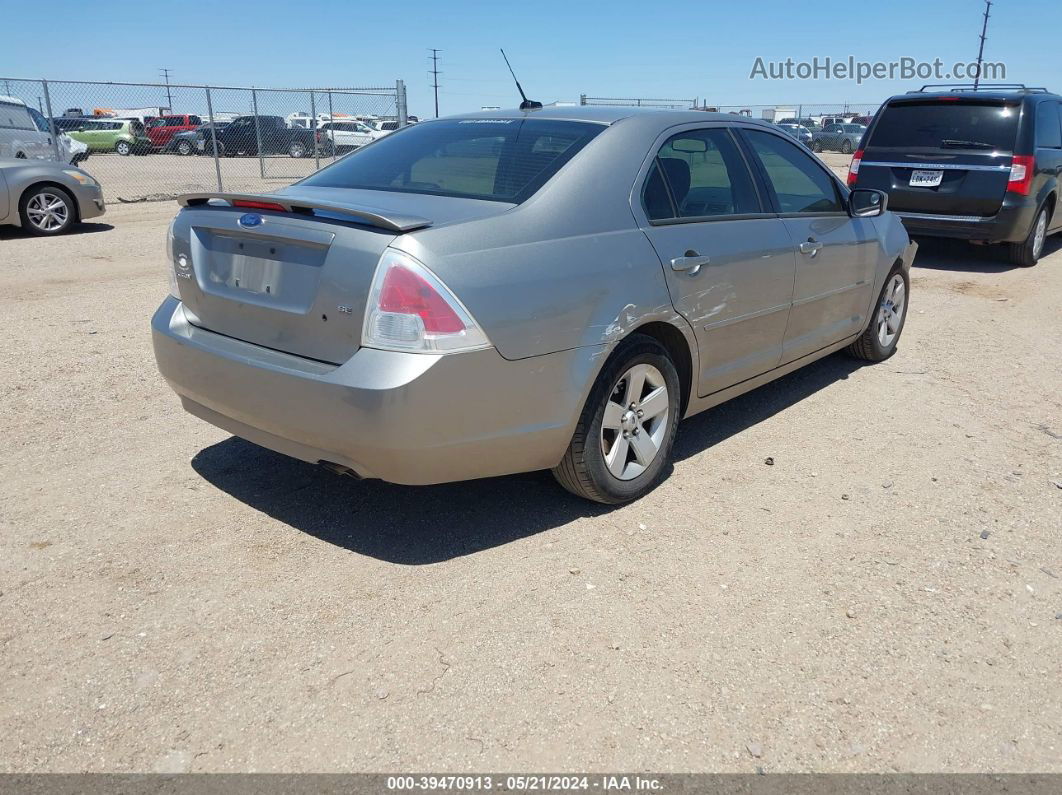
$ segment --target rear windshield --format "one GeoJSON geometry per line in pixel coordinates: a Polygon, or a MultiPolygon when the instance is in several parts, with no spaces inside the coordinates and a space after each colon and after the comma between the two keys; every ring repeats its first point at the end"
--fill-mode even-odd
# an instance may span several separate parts
{"type": "Polygon", "coordinates": [[[868,144],[877,147],[962,149],[1012,151],[1015,143],[1019,108],[1013,105],[939,101],[935,102],[900,103],[889,105],[883,110],[868,144]]]}
{"type": "Polygon", "coordinates": [[[520,203],[533,194],[587,143],[604,129],[601,125],[579,122],[536,119],[480,119],[476,118],[422,123],[399,130],[348,156],[299,183],[306,186],[354,188],[417,193],[520,203]]]}

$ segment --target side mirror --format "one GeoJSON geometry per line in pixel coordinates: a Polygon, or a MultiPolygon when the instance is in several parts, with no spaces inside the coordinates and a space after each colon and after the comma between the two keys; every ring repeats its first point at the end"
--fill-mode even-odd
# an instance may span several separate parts
{"type": "Polygon", "coordinates": [[[854,218],[875,217],[885,212],[888,198],[886,193],[877,189],[857,188],[852,190],[849,196],[848,208],[850,216],[854,218]]]}

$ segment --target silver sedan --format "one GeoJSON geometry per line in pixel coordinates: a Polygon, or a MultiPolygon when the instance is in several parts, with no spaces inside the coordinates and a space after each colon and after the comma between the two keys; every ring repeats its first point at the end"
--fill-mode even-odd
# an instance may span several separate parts
{"type": "Polygon", "coordinates": [[[50,161],[18,159],[0,159],[0,223],[21,226],[29,233],[44,236],[56,235],[67,231],[78,222],[105,214],[105,204],[101,187],[91,175],[78,168],[50,161]]]}
{"type": "Polygon", "coordinates": [[[730,115],[579,107],[484,113],[426,122],[396,131],[277,194],[186,194],[169,233],[167,270],[173,287],[151,321],[157,366],[189,412],[253,443],[357,477],[420,485],[549,468],[566,489],[588,499],[615,504],[639,497],[665,477],[679,421],[839,350],[879,362],[894,354],[907,316],[908,272],[916,249],[879,190],[850,190],[816,158],[776,126],[730,115]]]}

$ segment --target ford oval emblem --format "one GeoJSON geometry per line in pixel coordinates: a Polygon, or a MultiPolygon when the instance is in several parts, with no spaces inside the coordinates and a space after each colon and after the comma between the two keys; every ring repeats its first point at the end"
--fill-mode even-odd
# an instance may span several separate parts
{"type": "Polygon", "coordinates": [[[264,220],[262,216],[254,213],[245,213],[238,220],[239,225],[246,227],[255,227],[261,225],[264,220]]]}

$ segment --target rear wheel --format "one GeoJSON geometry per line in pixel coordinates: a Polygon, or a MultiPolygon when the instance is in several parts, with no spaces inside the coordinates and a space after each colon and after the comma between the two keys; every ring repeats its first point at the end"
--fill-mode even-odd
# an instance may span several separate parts
{"type": "Polygon", "coordinates": [[[850,141],[846,139],[841,143],[840,150],[842,154],[851,154],[853,150],[852,145],[850,141]]]}
{"type": "Polygon", "coordinates": [[[821,142],[817,140],[813,140],[811,144],[812,151],[816,153],[821,153],[823,150],[821,142]]]}
{"type": "Polygon", "coordinates": [[[581,415],[571,442],[561,462],[552,472],[564,488],[580,497],[607,504],[620,504],[643,496],[663,478],[680,417],[680,381],[675,367],[666,350],[653,338],[636,333],[621,344],[597,379],[581,415]]]}
{"type": "Polygon", "coordinates": [[[75,201],[64,189],[49,185],[27,190],[20,202],[20,216],[23,228],[30,233],[39,236],[50,236],[64,233],[75,221],[77,216],[75,201]]]}
{"type": "Polygon", "coordinates": [[[1036,265],[1042,253],[1047,234],[1047,230],[1049,218],[1049,208],[1045,206],[1040,209],[1034,221],[1026,238],[1023,242],[1009,244],[1009,258],[1012,263],[1019,266],[1028,267],[1036,265]]]}
{"type": "Polygon", "coordinates": [[[190,141],[184,140],[180,140],[176,146],[176,150],[179,155],[188,156],[193,153],[193,147],[190,141]]]}
{"type": "Polygon", "coordinates": [[[132,152],[132,147],[130,143],[123,140],[121,140],[116,143],[115,148],[116,153],[122,156],[129,156],[132,152]]]}
{"type": "Polygon", "coordinates": [[[847,348],[848,353],[857,358],[874,362],[884,361],[894,354],[905,322],[908,305],[909,280],[906,272],[897,266],[886,279],[873,315],[868,326],[862,335],[847,348]]]}
{"type": "Polygon", "coordinates": [[[300,141],[293,141],[289,147],[288,153],[291,158],[301,158],[307,156],[308,150],[305,144],[300,141]]]}

